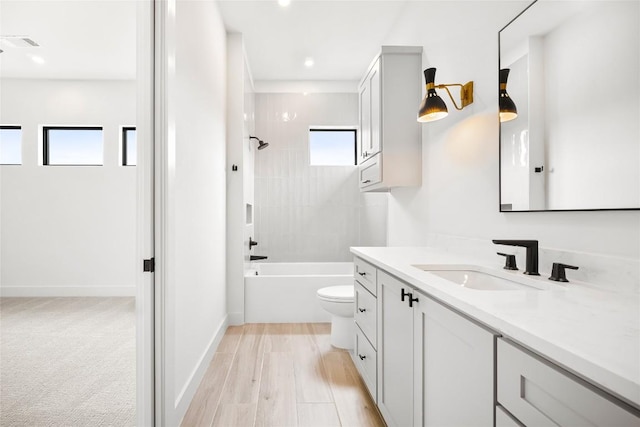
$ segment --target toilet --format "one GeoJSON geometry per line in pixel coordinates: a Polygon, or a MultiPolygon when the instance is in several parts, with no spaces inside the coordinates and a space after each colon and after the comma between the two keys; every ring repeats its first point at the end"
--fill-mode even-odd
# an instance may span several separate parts
{"type": "Polygon", "coordinates": [[[334,286],[322,288],[317,291],[317,296],[323,309],[331,314],[332,318],[331,325],[331,344],[335,347],[349,350],[353,348],[354,338],[355,333],[354,326],[354,285],[346,285],[344,286],[334,286]]]}

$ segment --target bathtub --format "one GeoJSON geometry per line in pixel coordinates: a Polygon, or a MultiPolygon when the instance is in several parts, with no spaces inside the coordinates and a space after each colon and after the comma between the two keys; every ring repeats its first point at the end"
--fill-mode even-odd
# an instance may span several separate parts
{"type": "Polygon", "coordinates": [[[245,323],[281,323],[304,322],[329,322],[332,317],[320,307],[316,294],[317,289],[329,286],[353,284],[353,262],[333,262],[331,263],[254,263],[245,276],[245,323]]]}

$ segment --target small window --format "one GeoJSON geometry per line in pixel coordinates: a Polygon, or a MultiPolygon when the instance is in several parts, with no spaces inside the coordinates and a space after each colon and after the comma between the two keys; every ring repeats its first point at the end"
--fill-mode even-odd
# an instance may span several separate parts
{"type": "Polygon", "coordinates": [[[43,165],[77,165],[82,166],[103,165],[103,131],[101,127],[43,127],[43,165]]]}
{"type": "Polygon", "coordinates": [[[22,165],[22,160],[21,144],[22,136],[22,131],[20,126],[0,126],[0,164],[5,165],[22,165]]]}
{"type": "Polygon", "coordinates": [[[122,127],[122,166],[137,166],[137,136],[135,127],[122,127]]]}
{"type": "Polygon", "coordinates": [[[309,143],[310,153],[310,165],[315,166],[331,166],[356,165],[356,129],[310,129],[309,143]]]}

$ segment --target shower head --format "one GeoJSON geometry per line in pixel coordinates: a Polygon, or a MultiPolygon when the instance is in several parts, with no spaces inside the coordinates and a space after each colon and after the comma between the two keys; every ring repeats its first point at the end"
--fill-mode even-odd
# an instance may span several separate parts
{"type": "Polygon", "coordinates": [[[249,136],[249,140],[254,139],[258,141],[259,145],[256,149],[261,150],[267,147],[268,147],[269,143],[266,143],[262,140],[254,136],[249,136]]]}

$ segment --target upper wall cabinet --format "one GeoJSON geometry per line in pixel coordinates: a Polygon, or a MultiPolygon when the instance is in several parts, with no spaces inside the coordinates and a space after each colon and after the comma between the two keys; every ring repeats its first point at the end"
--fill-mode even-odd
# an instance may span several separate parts
{"type": "Polygon", "coordinates": [[[367,71],[359,86],[359,115],[360,137],[358,144],[358,157],[361,191],[385,191],[392,187],[421,185],[422,166],[421,161],[421,128],[416,119],[416,112],[421,100],[422,47],[394,46],[384,46],[367,71]]]}

